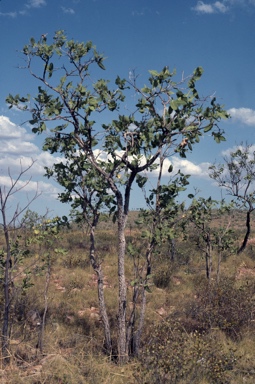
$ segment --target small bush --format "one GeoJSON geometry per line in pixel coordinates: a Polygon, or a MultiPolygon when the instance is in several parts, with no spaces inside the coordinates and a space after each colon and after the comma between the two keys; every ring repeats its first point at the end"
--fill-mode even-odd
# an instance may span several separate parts
{"type": "Polygon", "coordinates": [[[196,332],[189,334],[177,323],[173,323],[168,319],[152,329],[151,330],[151,337],[143,350],[141,358],[143,366],[142,375],[144,384],[165,384],[192,383],[197,384],[203,379],[215,384],[226,384],[230,382],[228,376],[229,371],[233,370],[236,360],[234,351],[230,349],[225,352],[222,345],[214,339],[205,334],[200,334],[196,332]]]}
{"type": "Polygon", "coordinates": [[[84,250],[82,253],[79,251],[74,251],[76,252],[72,252],[64,257],[63,262],[63,266],[66,268],[72,269],[77,268],[85,268],[89,266],[90,265],[90,261],[86,252],[84,250]]]}
{"type": "Polygon", "coordinates": [[[204,329],[208,330],[214,327],[217,327],[229,336],[235,339],[241,335],[242,328],[247,326],[251,322],[254,305],[253,299],[255,288],[255,284],[238,286],[236,284],[235,279],[225,277],[218,285],[215,281],[210,282],[210,285],[207,280],[200,281],[200,285],[197,289],[194,302],[190,304],[189,308],[186,312],[187,317],[194,320],[195,319],[204,329]]]}
{"type": "Polygon", "coordinates": [[[173,273],[174,269],[173,263],[168,264],[164,263],[165,264],[160,264],[156,269],[154,274],[153,275],[153,281],[154,285],[158,288],[164,289],[169,287],[171,281],[171,277],[173,273]]]}

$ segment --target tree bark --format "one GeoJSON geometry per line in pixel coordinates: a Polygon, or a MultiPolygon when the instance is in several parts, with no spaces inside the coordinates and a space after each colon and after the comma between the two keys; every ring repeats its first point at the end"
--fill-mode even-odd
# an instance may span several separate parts
{"type": "Polygon", "coordinates": [[[10,360],[9,343],[9,327],[10,299],[11,301],[10,294],[11,278],[10,274],[11,262],[11,250],[10,241],[9,230],[6,219],[5,209],[5,205],[3,199],[3,194],[0,188],[1,205],[4,233],[6,248],[5,268],[4,271],[4,311],[3,315],[2,338],[2,356],[4,365],[9,364],[10,360]]]}
{"type": "Polygon", "coordinates": [[[211,241],[210,234],[207,234],[206,243],[206,276],[209,281],[211,277],[212,265],[212,258],[211,251],[212,253],[211,245],[211,241]]]}
{"type": "Polygon", "coordinates": [[[237,254],[238,254],[242,253],[245,249],[247,245],[248,240],[250,235],[251,229],[250,222],[251,210],[249,210],[246,215],[246,233],[244,239],[240,248],[238,249],[237,254]]]}
{"type": "Polygon", "coordinates": [[[122,201],[119,201],[118,204],[118,268],[119,290],[119,300],[118,323],[118,358],[119,364],[123,364],[128,360],[128,356],[126,346],[126,318],[127,296],[127,292],[125,274],[125,253],[126,247],[125,232],[126,220],[127,218],[124,212],[123,213],[122,201]]]}
{"type": "Polygon", "coordinates": [[[110,327],[108,315],[107,313],[105,300],[104,295],[104,289],[103,285],[104,279],[103,273],[100,262],[96,260],[95,253],[95,235],[94,233],[98,218],[97,216],[94,220],[93,224],[90,229],[90,261],[93,268],[97,275],[98,281],[98,291],[99,309],[104,329],[105,340],[104,345],[107,354],[110,356],[112,355],[112,344],[110,327]]]}

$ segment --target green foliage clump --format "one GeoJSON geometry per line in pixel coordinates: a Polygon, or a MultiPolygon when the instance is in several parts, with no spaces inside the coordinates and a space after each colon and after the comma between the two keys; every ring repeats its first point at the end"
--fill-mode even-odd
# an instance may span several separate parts
{"type": "Polygon", "coordinates": [[[203,382],[200,380],[205,380],[209,383],[220,384],[226,384],[230,382],[228,376],[229,371],[233,370],[237,360],[234,351],[230,348],[225,351],[222,345],[216,340],[205,334],[201,334],[197,332],[189,333],[178,323],[173,323],[169,319],[156,326],[151,330],[151,337],[144,348],[141,356],[143,367],[143,383],[148,384],[163,384],[194,383],[203,382]]]}
{"type": "Polygon", "coordinates": [[[196,320],[206,331],[214,327],[218,328],[231,338],[235,339],[241,336],[242,327],[248,326],[252,318],[252,314],[254,306],[254,300],[255,284],[246,285],[248,284],[238,286],[234,278],[227,278],[226,275],[218,285],[215,281],[211,281],[210,284],[206,280],[201,281],[195,296],[195,301],[191,304],[189,309],[186,314],[189,317],[196,320]]]}
{"type": "Polygon", "coordinates": [[[158,267],[153,275],[153,282],[156,287],[161,289],[170,287],[169,286],[171,281],[172,271],[171,265],[163,264],[158,267]]]}

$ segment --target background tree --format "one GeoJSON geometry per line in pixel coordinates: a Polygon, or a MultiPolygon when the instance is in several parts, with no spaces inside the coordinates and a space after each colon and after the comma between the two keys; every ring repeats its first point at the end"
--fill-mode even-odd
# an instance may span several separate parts
{"type": "MultiPolygon", "coordinates": [[[[0,210],[4,235],[5,245],[0,252],[0,261],[2,280],[3,284],[4,302],[2,332],[2,353],[4,364],[9,363],[10,358],[9,343],[10,321],[10,307],[14,297],[14,272],[16,267],[22,257],[24,252],[27,253],[27,248],[21,249],[17,236],[18,224],[18,220],[28,207],[39,195],[37,190],[34,195],[23,208],[18,205],[17,206],[14,213],[10,217],[8,212],[10,201],[13,197],[15,195],[23,191],[29,183],[30,179],[24,182],[22,180],[23,176],[28,172],[35,162],[32,161],[31,165],[26,168],[22,168],[22,164],[18,176],[14,180],[9,170],[9,180],[10,186],[8,189],[5,185],[0,185],[0,210]]],[[[26,279],[24,279],[22,283],[26,284],[26,279]]]]}
{"type": "Polygon", "coordinates": [[[231,212],[232,204],[226,204],[224,200],[218,201],[214,200],[210,197],[207,199],[201,197],[197,199],[193,199],[191,206],[189,208],[188,220],[194,225],[197,235],[196,239],[198,247],[204,252],[206,265],[206,276],[210,281],[211,277],[213,260],[213,249],[216,249],[218,257],[216,272],[217,280],[219,283],[220,275],[220,267],[223,251],[231,248],[233,244],[233,233],[230,227],[231,221],[231,212]],[[218,218],[219,223],[215,226],[215,219],[218,218]]]}
{"type": "Polygon", "coordinates": [[[162,150],[170,156],[177,153],[184,158],[203,134],[210,131],[212,136],[218,143],[225,139],[218,125],[219,121],[229,116],[213,97],[200,98],[195,84],[200,78],[203,71],[199,66],[192,75],[177,82],[172,79],[175,74],[165,67],[159,72],[151,70],[148,85],[140,87],[136,76],[130,81],[116,77],[114,89],[110,89],[106,80],[99,78],[99,71],[104,69],[104,58],[90,42],[86,43],[68,40],[62,31],[58,31],[49,45],[45,37],[37,42],[33,37],[23,50],[27,63],[27,69],[39,84],[37,95],[33,98],[9,95],[6,99],[8,103],[32,114],[33,133],[48,132],[43,149],[52,153],[60,153],[63,157],[63,161],[46,170],[49,177],[54,176],[65,189],[65,194],[59,196],[62,201],[71,200],[77,193],[77,180],[84,181],[84,185],[90,189],[99,200],[104,205],[117,221],[119,298],[118,319],[118,359],[120,363],[126,361],[130,350],[127,340],[127,291],[125,271],[126,238],[125,233],[133,184],[136,182],[139,188],[144,188],[149,178],[145,173],[149,173],[159,166],[159,161],[162,150]],[[132,98],[128,98],[131,91],[135,93],[138,101],[135,106],[132,98]],[[46,123],[52,128],[49,134],[46,123]],[[113,112],[111,123],[109,112],[113,112]],[[127,99],[124,105],[125,94],[127,99]],[[126,103],[130,104],[128,110],[126,103]]]}
{"type": "Polygon", "coordinates": [[[236,204],[239,209],[246,209],[246,232],[242,243],[237,252],[239,254],[245,250],[251,231],[251,215],[255,208],[255,191],[254,187],[255,177],[255,151],[253,145],[241,143],[234,151],[230,152],[229,156],[224,157],[224,164],[216,164],[210,167],[210,177],[216,181],[218,185],[226,190],[228,195],[234,197],[236,204]]]}
{"type": "MultiPolygon", "coordinates": [[[[167,184],[162,183],[162,178],[164,162],[167,158],[167,153],[161,152],[159,159],[159,167],[156,187],[150,190],[148,195],[144,192],[147,209],[141,209],[137,223],[143,229],[141,232],[141,238],[138,237],[137,244],[129,243],[127,249],[128,253],[134,258],[135,269],[135,278],[133,282],[134,291],[132,305],[133,303],[127,335],[132,341],[131,345],[134,354],[138,355],[142,330],[143,329],[146,306],[146,295],[150,290],[153,265],[152,255],[156,253],[160,254],[162,249],[163,243],[169,243],[175,238],[175,226],[180,219],[180,214],[184,209],[184,203],[178,203],[177,198],[181,192],[185,190],[188,183],[188,175],[184,175],[179,170],[176,175],[171,176],[172,166],[168,168],[169,176],[169,180],[167,184]],[[136,330],[134,322],[137,302],[139,296],[141,303],[140,308],[140,317],[138,325],[136,330]]],[[[167,272],[168,265],[164,265],[165,272],[167,272]]],[[[158,264],[158,257],[155,263],[158,264]]]]}
{"type": "MultiPolygon", "coordinates": [[[[60,233],[61,227],[67,225],[67,220],[66,216],[61,217],[56,217],[52,219],[47,219],[43,215],[41,222],[35,221],[34,225],[30,229],[30,235],[29,242],[37,247],[37,260],[35,268],[37,275],[45,275],[45,280],[43,293],[44,303],[43,311],[41,315],[37,347],[41,354],[44,352],[44,337],[49,301],[48,295],[49,287],[52,271],[52,266],[56,255],[63,255],[67,252],[63,248],[59,246],[60,233]]],[[[26,217],[36,217],[38,216],[29,213],[26,217]]]]}

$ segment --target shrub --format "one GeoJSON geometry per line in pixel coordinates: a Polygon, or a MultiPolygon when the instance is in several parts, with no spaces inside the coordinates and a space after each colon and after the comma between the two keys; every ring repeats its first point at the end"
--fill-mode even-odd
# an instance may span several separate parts
{"type": "Polygon", "coordinates": [[[153,275],[153,282],[157,288],[168,288],[171,280],[172,271],[170,267],[166,265],[162,265],[158,267],[153,275]]]}
{"type": "Polygon", "coordinates": [[[216,327],[223,331],[229,336],[235,339],[241,335],[242,327],[249,325],[251,319],[254,306],[253,297],[255,289],[255,284],[237,286],[235,280],[236,279],[224,277],[218,285],[214,280],[210,282],[203,280],[197,289],[195,297],[195,301],[191,303],[186,313],[187,317],[191,319],[195,319],[204,329],[208,330],[214,327],[216,327]]]}
{"type": "Polygon", "coordinates": [[[226,352],[221,344],[214,339],[205,334],[201,334],[197,332],[187,333],[179,323],[172,323],[169,319],[156,326],[151,329],[151,336],[143,350],[141,357],[143,367],[142,374],[144,384],[159,384],[198,383],[202,380],[208,380],[208,382],[216,384],[225,384],[229,383],[228,373],[234,368],[236,361],[235,352],[229,348],[226,352]]]}

